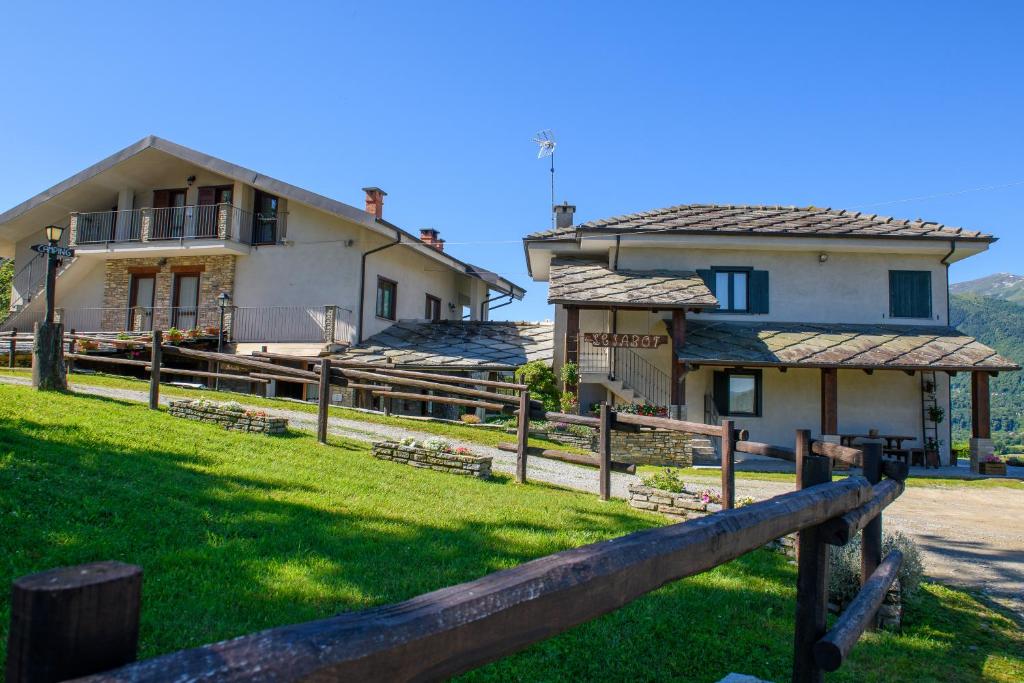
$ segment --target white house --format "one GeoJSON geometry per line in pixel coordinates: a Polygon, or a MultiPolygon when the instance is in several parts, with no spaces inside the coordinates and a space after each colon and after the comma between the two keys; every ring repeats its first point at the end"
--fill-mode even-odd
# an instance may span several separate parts
{"type": "Polygon", "coordinates": [[[944,457],[950,456],[949,377],[958,372],[972,373],[974,390],[973,455],[989,450],[988,377],[996,372],[1020,369],[987,347],[948,326],[948,264],[988,249],[994,236],[931,223],[811,207],[683,205],[573,225],[574,206],[556,206],[557,227],[524,237],[527,264],[533,279],[549,283],[549,303],[556,305],[554,363],[578,362],[580,407],[599,401],[664,405],[672,414],[701,422],[715,422],[727,415],[759,441],[790,444],[797,428],[810,428],[825,439],[850,440],[874,431],[890,438],[892,450],[938,446],[944,457]]]}
{"type": "Polygon", "coordinates": [[[0,215],[0,257],[14,258],[16,272],[12,289],[12,309],[0,329],[28,331],[43,315],[45,262],[30,247],[43,241],[43,227],[52,223],[66,227],[62,241],[75,248],[75,257],[61,266],[56,286],[58,315],[66,328],[88,333],[177,328],[216,336],[220,323],[221,303],[227,303],[225,331],[232,350],[243,354],[262,346],[288,353],[320,353],[360,342],[402,320],[486,321],[490,307],[523,296],[524,290],[501,276],[447,254],[436,230],[425,229],[417,237],[384,219],[385,193],[378,188],[365,188],[365,211],[156,137],[147,137],[0,215]]]}

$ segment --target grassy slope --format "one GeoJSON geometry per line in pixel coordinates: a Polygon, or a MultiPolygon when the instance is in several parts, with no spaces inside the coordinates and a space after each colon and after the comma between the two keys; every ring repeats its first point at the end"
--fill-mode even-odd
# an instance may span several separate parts
{"type": "MultiPolygon", "coordinates": [[[[515,436],[498,429],[388,416],[335,406],[330,406],[330,416],[340,418],[406,428],[447,438],[463,440],[496,447],[500,442],[515,442],[515,436]]],[[[318,406],[303,401],[266,398],[249,394],[221,391],[188,389],[161,384],[161,396],[191,398],[206,398],[218,401],[235,400],[243,404],[316,414],[318,406]]],[[[71,374],[71,385],[94,386],[148,392],[149,381],[119,375],[97,374],[71,374]]],[[[530,446],[581,453],[586,451],[542,439],[530,438],[530,446]]],[[[0,376],[29,377],[28,369],[9,370],[0,367],[0,376]]]]}
{"type": "MultiPolygon", "coordinates": [[[[275,438],[229,433],[214,426],[178,420],[134,404],[95,397],[39,394],[27,388],[0,385],[0,581],[49,567],[113,558],[143,565],[145,573],[141,655],[146,656],[272,626],[398,600],[488,573],[547,553],[661,523],[660,519],[628,510],[622,502],[600,503],[596,497],[534,485],[518,487],[502,476],[493,482],[469,480],[372,459],[363,445],[336,439],[324,448],[302,433],[275,438]]],[[[760,550],[707,574],[672,584],[617,612],[468,675],[481,680],[646,679],[716,680],[729,671],[743,671],[774,680],[788,679],[795,573],[781,557],[760,550]]],[[[1024,640],[1013,624],[963,593],[929,585],[910,613],[905,634],[870,634],[859,646],[850,665],[834,681],[1019,680],[1024,674],[1024,640]]],[[[0,649],[6,641],[7,603],[0,606],[0,649]]]]}

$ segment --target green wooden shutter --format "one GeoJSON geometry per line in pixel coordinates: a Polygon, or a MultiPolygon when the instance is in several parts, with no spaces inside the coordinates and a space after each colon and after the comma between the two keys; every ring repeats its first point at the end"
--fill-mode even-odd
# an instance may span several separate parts
{"type": "Polygon", "coordinates": [[[710,269],[699,269],[695,272],[701,277],[705,284],[712,294],[715,294],[715,281],[714,272],[710,269]]]}
{"type": "Polygon", "coordinates": [[[720,415],[728,415],[729,409],[729,397],[728,374],[723,371],[715,371],[713,377],[713,400],[717,410],[720,415]]]}
{"type": "Polygon", "coordinates": [[[890,316],[898,318],[931,318],[931,273],[927,271],[890,271],[890,316]]]}
{"type": "Polygon", "coordinates": [[[769,312],[769,275],[768,271],[755,270],[750,272],[749,276],[749,290],[748,294],[749,298],[749,312],[765,314],[769,312]]]}

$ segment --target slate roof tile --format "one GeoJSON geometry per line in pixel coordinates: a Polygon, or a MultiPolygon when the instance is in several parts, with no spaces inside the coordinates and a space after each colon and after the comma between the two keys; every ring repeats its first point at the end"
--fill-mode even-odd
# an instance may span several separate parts
{"type": "Polygon", "coordinates": [[[699,276],[691,271],[650,270],[646,271],[619,270],[614,272],[604,263],[592,260],[565,258],[554,258],[551,264],[548,303],[552,304],[593,303],[628,306],[697,307],[715,307],[719,304],[699,276]]]}

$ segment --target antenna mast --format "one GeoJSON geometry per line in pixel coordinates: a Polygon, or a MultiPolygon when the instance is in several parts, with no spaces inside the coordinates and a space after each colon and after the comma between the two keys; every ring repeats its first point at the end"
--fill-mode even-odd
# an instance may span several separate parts
{"type": "Polygon", "coordinates": [[[539,146],[537,159],[549,157],[550,161],[551,209],[551,214],[552,228],[555,228],[555,214],[554,210],[555,202],[555,170],[554,161],[555,149],[557,144],[554,138],[554,134],[551,130],[545,129],[537,133],[532,141],[539,146]]]}

